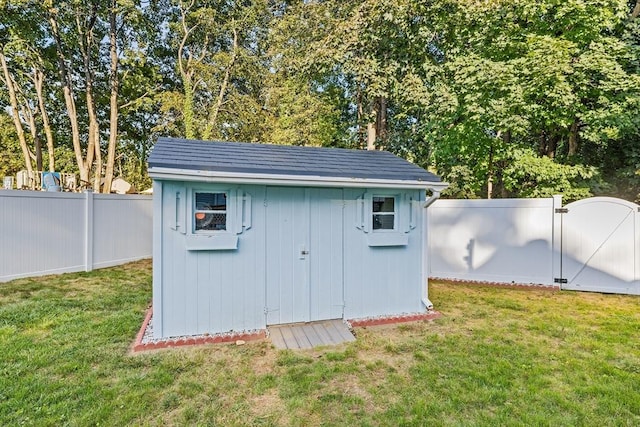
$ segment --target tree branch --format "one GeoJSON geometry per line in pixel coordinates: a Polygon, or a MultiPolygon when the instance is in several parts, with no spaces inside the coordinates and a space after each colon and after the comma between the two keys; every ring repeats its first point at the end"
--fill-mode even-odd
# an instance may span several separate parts
{"type": "Polygon", "coordinates": [[[119,106],[119,109],[124,109],[129,107],[134,104],[143,99],[147,96],[149,95],[149,91],[146,91],[144,94],[135,99],[125,103],[119,106]]]}
{"type": "Polygon", "coordinates": [[[631,13],[631,14],[630,18],[633,19],[639,18],[637,17],[640,16],[640,0],[636,0],[636,3],[631,13]]]}

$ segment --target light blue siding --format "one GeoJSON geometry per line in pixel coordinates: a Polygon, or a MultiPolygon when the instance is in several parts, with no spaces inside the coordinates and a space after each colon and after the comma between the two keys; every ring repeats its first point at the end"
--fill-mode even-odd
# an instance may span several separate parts
{"type": "Polygon", "coordinates": [[[161,260],[154,259],[154,269],[161,270],[154,278],[154,322],[159,322],[156,334],[163,337],[262,329],[267,325],[339,318],[347,319],[418,312],[423,311],[421,296],[426,283],[421,283],[422,249],[422,209],[414,207],[425,198],[420,191],[331,188],[277,187],[251,185],[224,186],[213,184],[165,181],[155,187],[162,190],[160,237],[153,242],[161,260]],[[238,237],[237,249],[187,249],[186,240],[192,235],[191,200],[194,189],[208,191],[228,191],[230,196],[228,216],[235,219],[229,231],[238,237]],[[363,201],[381,193],[394,195],[398,206],[396,231],[370,239],[375,231],[361,224],[371,222],[371,212],[363,201]]]}
{"type": "MultiPolygon", "coordinates": [[[[365,198],[365,194],[377,193],[375,189],[345,189],[344,263],[345,267],[345,318],[358,318],[421,312],[423,308],[421,300],[422,289],[427,285],[421,282],[421,270],[422,252],[420,239],[421,231],[421,221],[414,221],[414,228],[404,228],[401,224],[399,232],[408,234],[408,244],[401,246],[369,246],[367,242],[369,234],[375,232],[370,229],[360,229],[355,226],[362,223],[358,200],[365,198]]],[[[425,198],[417,191],[400,192],[400,199],[405,199],[405,194],[411,195],[414,201],[421,201],[425,198]]],[[[417,215],[424,214],[418,210],[417,215]]]]}
{"type": "MultiPolygon", "coordinates": [[[[254,204],[253,228],[242,230],[238,236],[238,247],[234,250],[186,250],[186,240],[191,233],[192,225],[189,209],[193,188],[189,183],[165,181],[163,187],[162,223],[161,238],[153,244],[161,245],[159,252],[163,259],[153,267],[161,269],[161,277],[154,280],[154,322],[161,322],[156,337],[164,337],[261,329],[265,327],[264,311],[265,265],[264,250],[264,208],[258,209],[259,203],[254,204]],[[155,293],[161,292],[160,307],[156,305],[155,293]],[[180,193],[180,197],[176,198],[176,193],[180,193]]],[[[236,187],[239,197],[245,193],[250,194],[253,200],[264,200],[264,187],[254,186],[236,187]]],[[[213,185],[208,186],[200,184],[197,189],[215,191],[220,187],[213,185]]]]}
{"type": "Polygon", "coordinates": [[[289,323],[309,321],[309,308],[308,255],[303,255],[302,251],[308,251],[308,222],[309,210],[308,197],[304,188],[269,187],[267,191],[266,224],[266,272],[267,324],[289,323]]]}
{"type": "Polygon", "coordinates": [[[310,239],[309,243],[310,281],[310,320],[321,320],[342,318],[344,302],[343,288],[344,282],[343,245],[343,213],[344,205],[342,189],[310,188],[310,239]]]}

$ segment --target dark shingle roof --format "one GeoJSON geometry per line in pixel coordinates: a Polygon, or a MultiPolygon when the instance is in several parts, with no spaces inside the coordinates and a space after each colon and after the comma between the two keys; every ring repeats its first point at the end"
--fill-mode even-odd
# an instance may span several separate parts
{"type": "Polygon", "coordinates": [[[331,148],[291,146],[264,144],[229,142],[214,142],[167,138],[159,138],[150,155],[148,161],[150,168],[165,168],[189,170],[255,174],[332,177],[351,178],[440,182],[439,177],[391,153],[384,151],[372,151],[331,148]]]}

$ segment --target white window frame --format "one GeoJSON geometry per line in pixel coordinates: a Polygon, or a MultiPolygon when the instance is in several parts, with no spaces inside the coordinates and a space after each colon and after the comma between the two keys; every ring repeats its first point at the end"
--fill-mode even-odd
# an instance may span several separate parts
{"type": "Polygon", "coordinates": [[[371,200],[371,231],[377,233],[381,233],[398,232],[399,207],[398,203],[399,201],[397,195],[383,194],[373,194],[371,200]],[[393,199],[393,212],[374,212],[374,205],[376,198],[388,198],[393,199]],[[393,228],[387,229],[375,229],[375,219],[376,215],[389,216],[393,215],[393,228]]]}
{"type": "Polygon", "coordinates": [[[230,233],[231,214],[232,214],[230,207],[231,207],[230,193],[228,190],[208,189],[193,189],[192,194],[192,200],[191,213],[192,225],[191,229],[193,234],[205,234],[230,233]],[[225,229],[221,230],[200,230],[196,229],[197,224],[196,215],[199,213],[225,214],[225,229]],[[226,208],[225,210],[209,210],[197,209],[197,205],[196,202],[198,193],[219,194],[225,194],[226,208]]]}

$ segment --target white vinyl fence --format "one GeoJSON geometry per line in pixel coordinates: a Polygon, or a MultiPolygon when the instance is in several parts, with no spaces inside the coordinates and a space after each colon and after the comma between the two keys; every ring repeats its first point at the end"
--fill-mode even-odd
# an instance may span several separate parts
{"type": "Polygon", "coordinates": [[[91,192],[79,193],[66,193],[8,190],[0,190],[0,283],[18,278],[68,272],[85,271],[117,265],[144,258],[150,258],[152,254],[152,196],[130,195],[95,194],[91,192]]]}
{"type": "Polygon", "coordinates": [[[513,282],[553,285],[553,229],[554,202],[559,205],[560,198],[542,199],[438,200],[428,209],[430,276],[441,278],[508,283],[513,282]]]}
{"type": "Polygon", "coordinates": [[[560,195],[546,199],[441,200],[437,200],[428,210],[429,276],[435,278],[474,281],[559,286],[564,289],[631,294],[640,294],[640,206],[623,200],[605,197],[598,197],[578,201],[562,207],[560,195]]]}

